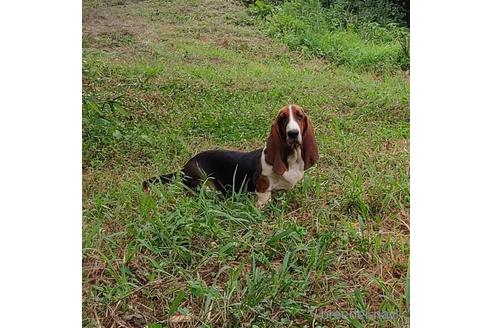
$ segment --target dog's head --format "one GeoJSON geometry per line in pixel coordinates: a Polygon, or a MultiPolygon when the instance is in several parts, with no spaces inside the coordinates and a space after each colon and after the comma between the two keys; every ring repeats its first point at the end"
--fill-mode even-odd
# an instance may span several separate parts
{"type": "Polygon", "coordinates": [[[287,170],[287,154],[294,148],[300,147],[305,170],[311,167],[318,160],[319,156],[314,134],[314,129],[311,121],[301,106],[292,104],[284,107],[279,111],[274,122],[273,122],[265,151],[265,161],[273,166],[273,170],[276,174],[281,175],[287,170]]]}

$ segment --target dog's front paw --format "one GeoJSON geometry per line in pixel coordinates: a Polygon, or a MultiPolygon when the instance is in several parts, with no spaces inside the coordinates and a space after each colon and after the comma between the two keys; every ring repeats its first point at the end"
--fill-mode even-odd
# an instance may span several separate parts
{"type": "Polygon", "coordinates": [[[256,207],[260,209],[265,208],[263,207],[267,204],[270,199],[271,193],[269,192],[261,193],[257,192],[258,199],[256,203],[256,207]]]}
{"type": "Polygon", "coordinates": [[[263,209],[265,207],[266,203],[261,202],[257,201],[256,203],[256,207],[260,209],[263,209]]]}

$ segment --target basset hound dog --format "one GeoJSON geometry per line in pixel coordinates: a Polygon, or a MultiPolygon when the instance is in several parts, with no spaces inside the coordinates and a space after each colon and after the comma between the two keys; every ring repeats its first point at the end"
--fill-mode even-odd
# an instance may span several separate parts
{"type": "Polygon", "coordinates": [[[229,194],[233,189],[236,193],[242,190],[256,193],[258,197],[256,205],[261,208],[269,201],[272,191],[290,189],[303,178],[304,171],[313,166],[319,157],[312,122],[300,106],[292,104],[284,107],[279,111],[271,127],[271,131],[266,143],[266,147],[249,152],[244,152],[224,150],[210,150],[199,153],[188,161],[180,171],[151,178],[143,182],[143,190],[148,191],[151,184],[171,182],[174,177],[178,175],[182,176],[183,183],[190,188],[197,188],[205,181],[211,182],[212,186],[224,194],[229,194]]]}

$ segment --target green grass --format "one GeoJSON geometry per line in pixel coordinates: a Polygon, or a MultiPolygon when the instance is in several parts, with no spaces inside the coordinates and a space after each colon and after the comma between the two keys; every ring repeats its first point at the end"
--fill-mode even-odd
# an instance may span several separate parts
{"type": "Polygon", "coordinates": [[[88,1],[84,3],[83,40],[83,325],[89,327],[118,325],[159,327],[174,326],[181,320],[192,326],[311,326],[313,319],[317,326],[378,327],[408,327],[409,205],[409,81],[400,70],[365,72],[290,50],[282,42],[267,36],[242,5],[223,0],[170,1],[88,1]],[[255,195],[239,194],[226,200],[207,190],[191,196],[179,183],[156,187],[151,195],[141,192],[141,181],[150,176],[177,170],[191,156],[202,150],[216,148],[251,150],[264,145],[272,121],[279,108],[292,101],[306,108],[314,123],[321,157],[318,163],[292,191],[276,194],[265,210],[254,207],[255,195]],[[373,316],[362,318],[332,316],[337,311],[345,314],[356,310],[372,313],[385,311],[397,314],[388,318],[373,316]]]}
{"type": "Polygon", "coordinates": [[[258,1],[250,10],[265,19],[262,23],[264,29],[272,36],[287,44],[290,48],[300,50],[306,53],[327,59],[336,64],[346,66],[359,71],[383,71],[409,68],[409,29],[396,23],[387,23],[383,25],[369,20],[364,16],[351,13],[348,8],[350,1],[335,1],[329,8],[324,7],[319,0],[290,0],[278,6],[272,6],[262,1],[258,1]]]}

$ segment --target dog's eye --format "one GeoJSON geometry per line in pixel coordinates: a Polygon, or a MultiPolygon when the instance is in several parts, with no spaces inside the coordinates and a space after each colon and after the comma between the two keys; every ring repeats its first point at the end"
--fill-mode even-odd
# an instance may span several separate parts
{"type": "Polygon", "coordinates": [[[300,120],[302,120],[304,117],[302,113],[298,112],[296,115],[296,117],[300,120]]]}

